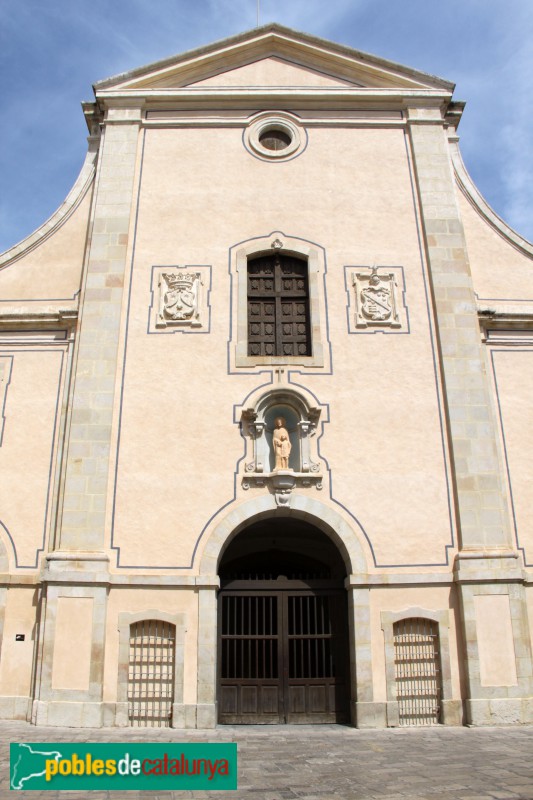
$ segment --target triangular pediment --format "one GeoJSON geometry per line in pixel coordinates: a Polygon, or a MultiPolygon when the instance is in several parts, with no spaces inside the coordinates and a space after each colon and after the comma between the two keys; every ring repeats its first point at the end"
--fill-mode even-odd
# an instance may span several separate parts
{"type": "Polygon", "coordinates": [[[163,90],[196,87],[214,88],[219,87],[296,87],[393,89],[453,91],[453,84],[410,68],[275,24],[270,24],[204,47],[102,81],[94,86],[98,93],[125,91],[163,90]]]}
{"type": "Polygon", "coordinates": [[[355,86],[352,81],[329,75],[300,64],[295,64],[277,56],[270,56],[236,68],[226,70],[215,75],[198,81],[191,82],[188,86],[231,87],[336,87],[355,86]]]}

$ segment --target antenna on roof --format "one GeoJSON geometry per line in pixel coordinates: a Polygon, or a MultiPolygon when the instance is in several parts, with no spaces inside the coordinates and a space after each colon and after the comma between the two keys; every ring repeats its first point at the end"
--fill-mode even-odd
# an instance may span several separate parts
{"type": "Polygon", "coordinates": [[[259,27],[260,15],[260,0],[257,0],[257,26],[255,27],[259,27]]]}

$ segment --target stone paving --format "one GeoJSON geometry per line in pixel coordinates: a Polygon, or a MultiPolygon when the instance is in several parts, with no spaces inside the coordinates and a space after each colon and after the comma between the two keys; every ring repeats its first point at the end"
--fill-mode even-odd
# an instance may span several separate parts
{"type": "Polygon", "coordinates": [[[362,730],[336,725],[306,726],[224,726],[210,731],[162,729],[80,729],[33,727],[24,722],[0,722],[0,799],[21,797],[30,800],[81,800],[87,796],[91,800],[171,800],[175,798],[255,800],[480,800],[533,800],[533,727],[481,728],[444,727],[376,730],[362,730]],[[112,792],[22,791],[15,793],[9,791],[9,745],[10,741],[47,742],[238,742],[239,786],[238,791],[144,791],[112,792]]]}

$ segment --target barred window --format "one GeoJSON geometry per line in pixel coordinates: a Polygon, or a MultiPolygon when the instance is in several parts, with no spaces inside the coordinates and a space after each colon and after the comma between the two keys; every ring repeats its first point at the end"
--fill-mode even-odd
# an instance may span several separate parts
{"type": "Polygon", "coordinates": [[[155,619],[136,622],[130,626],[128,688],[128,712],[130,725],[137,726],[169,727],[171,723],[172,707],[174,695],[175,646],[176,628],[173,624],[155,619]]]}
{"type": "Polygon", "coordinates": [[[247,275],[248,311],[248,356],[312,356],[309,317],[308,265],[306,260],[278,253],[249,259],[247,275]]]}
{"type": "Polygon", "coordinates": [[[430,725],[439,723],[442,692],[442,673],[440,665],[438,622],[423,618],[407,618],[394,623],[393,629],[395,652],[395,669],[400,725],[430,725]]]}

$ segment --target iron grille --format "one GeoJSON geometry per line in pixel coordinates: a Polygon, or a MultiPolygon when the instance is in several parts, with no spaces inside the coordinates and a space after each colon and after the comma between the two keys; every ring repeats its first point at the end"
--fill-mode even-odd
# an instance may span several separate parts
{"type": "Polygon", "coordinates": [[[330,597],[324,596],[292,596],[288,600],[289,677],[300,679],[332,678],[336,676],[333,650],[332,646],[334,637],[331,622],[330,597]]]}
{"type": "Polygon", "coordinates": [[[244,597],[226,596],[223,599],[221,644],[222,648],[222,679],[278,679],[278,598],[274,596],[248,596],[244,597]]]}
{"type": "Polygon", "coordinates": [[[395,672],[400,725],[411,726],[431,725],[439,723],[442,688],[439,647],[438,623],[422,618],[411,618],[402,620],[394,624],[395,672]]]}
{"type": "Polygon", "coordinates": [[[224,589],[219,596],[220,645],[219,650],[219,721],[225,724],[306,723],[345,722],[347,707],[347,664],[344,633],[346,625],[344,592],[337,590],[296,590],[262,591],[224,589]]]}
{"type": "Polygon", "coordinates": [[[166,622],[152,619],[141,621],[130,625],[130,645],[128,691],[128,711],[130,725],[144,727],[170,727],[173,699],[175,636],[175,626],[166,622]]]}

